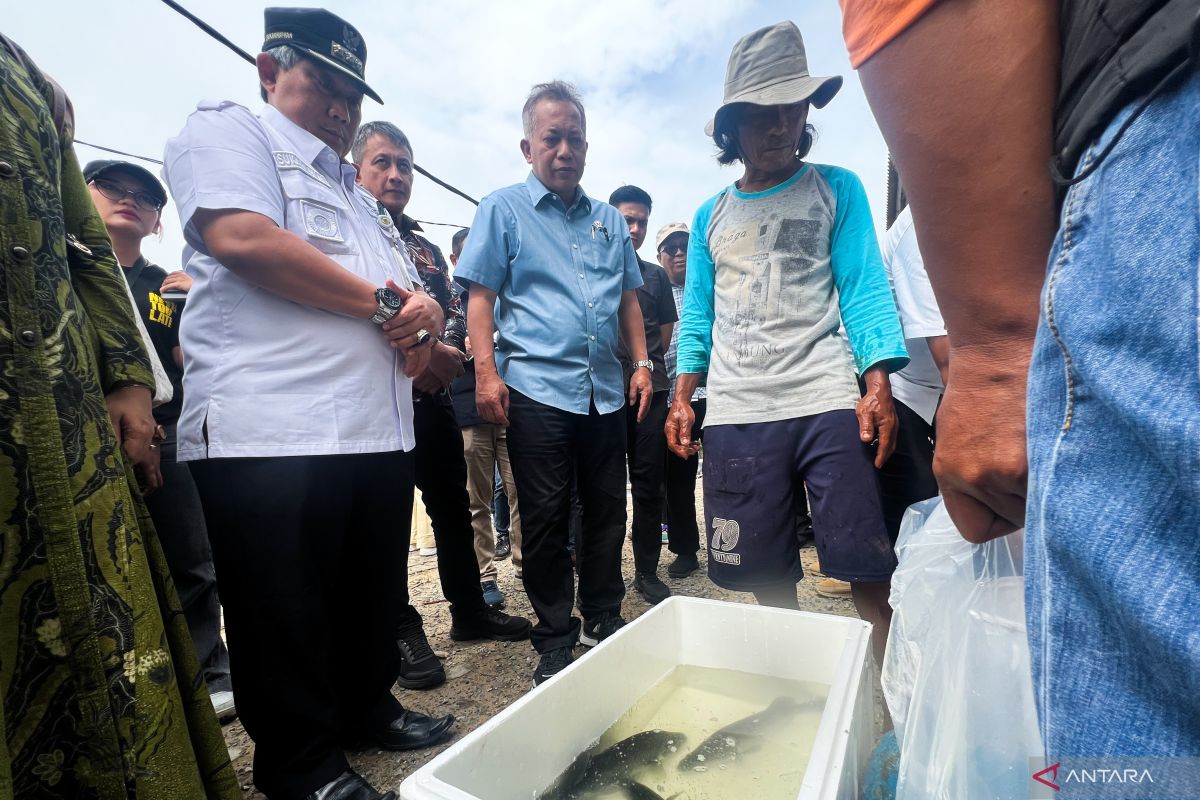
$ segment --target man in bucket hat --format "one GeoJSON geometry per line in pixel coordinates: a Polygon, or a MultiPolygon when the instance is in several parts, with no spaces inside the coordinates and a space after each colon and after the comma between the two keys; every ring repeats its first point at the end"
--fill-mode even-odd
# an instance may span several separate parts
{"type": "Polygon", "coordinates": [[[368,744],[393,751],[427,746],[445,738],[454,717],[433,718],[403,709],[390,692],[400,664],[395,638],[398,610],[407,606],[407,536],[414,481],[412,380],[429,362],[429,341],[440,332],[443,316],[439,304],[424,291],[392,219],[355,180],[356,170],[344,162],[360,119],[363,93],[377,97],[364,81],[366,46],[353,26],[322,9],[267,9],[266,39],[256,64],[267,104],[258,115],[232,102],[202,103],[166,149],[164,169],[188,243],[186,270],[195,278],[181,332],[186,392],[178,429],[178,458],[190,465],[203,502],[225,615],[239,715],[255,743],[254,782],[271,799],[378,800],[381,795],[349,767],[343,750],[368,744]]]}
{"type": "Polygon", "coordinates": [[[815,537],[823,572],[851,583],[859,614],[876,625],[876,655],[881,659],[888,621],[888,584],[895,562],[882,514],[876,473],[894,447],[895,416],[887,374],[908,362],[902,331],[881,258],[865,193],[857,176],[842,168],[805,162],[813,134],[806,122],[809,105],[825,105],[841,86],[841,79],[809,76],[801,34],[794,24],[786,21],[742,37],[730,56],[723,104],[706,129],[717,143],[720,163],[742,162],[744,175],[699,208],[691,226],[674,398],[667,424],[668,444],[684,459],[694,453],[692,396],[707,373],[704,489],[711,579],[725,588],[753,592],[760,603],[797,608],[795,584],[802,576],[795,522],[796,494],[808,486],[815,537]]]}

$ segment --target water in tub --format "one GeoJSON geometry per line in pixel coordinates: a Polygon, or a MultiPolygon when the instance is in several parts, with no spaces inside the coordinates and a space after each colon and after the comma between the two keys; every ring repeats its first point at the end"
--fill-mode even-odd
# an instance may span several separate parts
{"type": "Polygon", "coordinates": [[[800,790],[829,686],[732,671],[684,665],[677,668],[645,694],[554,782],[540,797],[544,800],[604,800],[608,798],[700,800],[794,800],[800,790]]]}

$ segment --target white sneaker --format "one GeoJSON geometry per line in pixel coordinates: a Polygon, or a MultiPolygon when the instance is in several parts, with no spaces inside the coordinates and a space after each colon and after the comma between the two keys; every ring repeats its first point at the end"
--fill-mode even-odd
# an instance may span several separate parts
{"type": "Polygon", "coordinates": [[[436,555],[437,551],[436,545],[435,547],[423,547],[419,549],[419,556],[432,556],[436,555]]]}
{"type": "Polygon", "coordinates": [[[211,693],[210,698],[213,706],[214,712],[220,722],[226,722],[236,717],[237,715],[233,692],[231,691],[220,691],[211,693]]]}

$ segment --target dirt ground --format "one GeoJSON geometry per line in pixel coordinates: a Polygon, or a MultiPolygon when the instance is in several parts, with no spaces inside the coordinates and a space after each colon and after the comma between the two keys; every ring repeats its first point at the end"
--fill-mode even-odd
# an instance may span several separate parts
{"type": "MultiPolygon", "coordinates": [[[[405,707],[435,715],[453,713],[456,719],[452,737],[435,747],[399,754],[372,749],[349,757],[353,766],[381,791],[397,790],[401,781],[448,746],[529,691],[538,656],[528,642],[505,643],[481,642],[462,644],[451,641],[449,609],[441,595],[435,557],[424,557],[410,553],[410,591],[413,603],[423,616],[431,646],[443,655],[448,681],[430,691],[394,690],[405,707]]],[[[664,544],[659,572],[675,594],[753,603],[752,595],[725,591],[708,581],[704,565],[705,549],[700,550],[701,570],[681,581],[666,577],[665,567],[674,557],[664,544]]],[[[800,607],[807,611],[856,616],[851,600],[829,599],[816,594],[814,586],[822,578],[812,571],[817,552],[810,544],[800,552],[807,578],[799,583],[800,607]]],[[[246,798],[264,798],[252,786],[253,744],[238,721],[224,727],[227,746],[246,798]]],[[[533,612],[509,559],[499,564],[499,586],[506,598],[506,612],[533,620],[533,612]]],[[[623,605],[623,615],[629,622],[651,608],[632,587],[633,561],[627,536],[623,556],[627,592],[623,605]]],[[[576,659],[587,654],[588,647],[575,649],[576,659]]],[[[698,506],[702,493],[697,483],[698,506]]]]}

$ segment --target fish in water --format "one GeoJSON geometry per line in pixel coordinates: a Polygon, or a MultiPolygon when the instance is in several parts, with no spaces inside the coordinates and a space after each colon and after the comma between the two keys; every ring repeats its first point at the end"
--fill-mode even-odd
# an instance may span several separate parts
{"type": "Polygon", "coordinates": [[[538,800],[578,800],[607,789],[619,788],[632,800],[661,800],[660,795],[635,780],[634,774],[651,767],[661,766],[662,760],[685,743],[686,737],[682,733],[658,730],[637,733],[599,752],[593,747],[578,756],[538,800]]]}
{"type": "Polygon", "coordinates": [[[788,721],[808,707],[789,697],[779,697],[763,710],[725,726],[711,735],[681,761],[678,767],[680,771],[694,770],[703,771],[756,749],[761,745],[763,737],[777,731],[788,721]]]}

